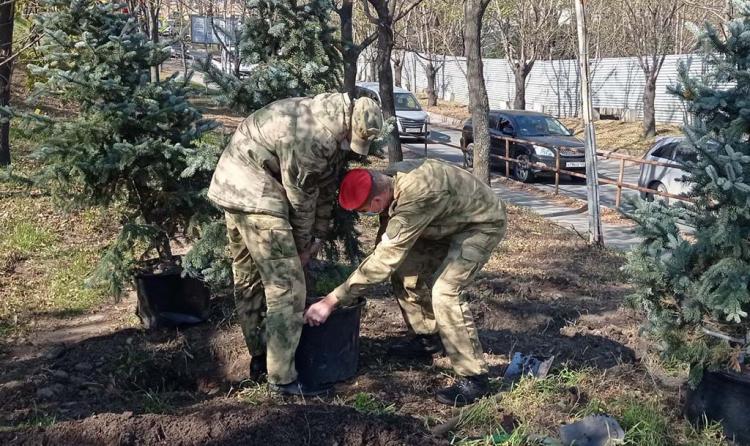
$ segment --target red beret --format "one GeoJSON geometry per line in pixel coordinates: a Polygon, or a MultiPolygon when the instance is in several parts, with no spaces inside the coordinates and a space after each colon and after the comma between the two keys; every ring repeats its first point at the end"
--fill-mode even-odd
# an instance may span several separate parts
{"type": "Polygon", "coordinates": [[[372,176],[368,170],[364,169],[354,169],[346,173],[341,183],[339,193],[339,203],[342,208],[348,210],[354,210],[363,206],[367,201],[372,190],[373,182],[372,176]]]}

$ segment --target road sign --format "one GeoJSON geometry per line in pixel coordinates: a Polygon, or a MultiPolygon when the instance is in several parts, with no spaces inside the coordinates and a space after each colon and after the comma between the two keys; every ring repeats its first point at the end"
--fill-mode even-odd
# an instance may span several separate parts
{"type": "Polygon", "coordinates": [[[218,44],[223,43],[228,46],[233,44],[235,32],[238,28],[239,23],[237,19],[226,19],[218,17],[191,15],[191,39],[192,43],[203,44],[218,44]]]}

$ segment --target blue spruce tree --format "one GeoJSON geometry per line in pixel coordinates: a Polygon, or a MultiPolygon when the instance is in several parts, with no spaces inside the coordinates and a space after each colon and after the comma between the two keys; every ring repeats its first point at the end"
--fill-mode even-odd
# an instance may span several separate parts
{"type": "MultiPolygon", "coordinates": [[[[207,59],[200,66],[210,81],[219,86],[221,93],[217,100],[237,113],[249,114],[276,100],[292,97],[311,96],[321,93],[333,91],[340,87],[343,63],[339,49],[341,45],[331,21],[333,6],[330,0],[246,0],[246,15],[239,27],[239,32],[218,27],[217,32],[224,45],[238,48],[240,63],[250,69],[244,73],[227,73],[218,69],[207,59]]],[[[331,236],[325,245],[325,254],[329,259],[338,260],[340,250],[353,263],[363,257],[355,227],[357,215],[339,208],[336,202],[331,236]]],[[[194,267],[200,270],[210,267],[205,261],[195,256],[189,256],[188,260],[194,267]]],[[[218,244],[200,248],[218,254],[218,244]]]]}
{"type": "MultiPolygon", "coordinates": [[[[225,42],[225,44],[238,46],[240,63],[252,68],[242,77],[220,71],[207,60],[202,67],[212,81],[219,85],[222,92],[221,101],[237,112],[248,114],[276,100],[290,97],[309,96],[336,89],[340,84],[342,62],[335,34],[336,30],[331,24],[332,4],[330,0],[246,0],[246,14],[235,42],[225,42]]],[[[223,30],[230,40],[234,38],[228,30],[223,30]]]]}
{"type": "Polygon", "coordinates": [[[43,165],[35,180],[69,203],[86,206],[95,205],[108,206],[122,226],[120,234],[104,255],[94,279],[106,282],[115,295],[119,294],[137,265],[147,257],[156,256],[163,265],[175,262],[169,243],[178,235],[189,236],[196,224],[207,220],[216,212],[204,196],[218,156],[218,148],[205,143],[203,135],[215,127],[215,122],[204,119],[199,111],[187,101],[191,91],[187,80],[178,81],[174,76],[159,82],[150,80],[150,68],[163,62],[169,55],[169,48],[156,45],[141,30],[135,17],[126,12],[124,4],[91,0],[45,0],[45,12],[36,18],[35,25],[43,35],[40,46],[41,59],[29,69],[43,81],[36,85],[36,95],[53,96],[74,104],[69,116],[55,119],[39,118],[49,137],[36,154],[43,165]]]}
{"type": "Polygon", "coordinates": [[[738,16],[725,25],[726,35],[708,24],[698,37],[708,70],[706,76],[692,77],[686,66],[680,68],[680,81],[671,91],[683,100],[691,116],[690,124],[686,125],[687,149],[696,152],[695,161],[688,163],[686,181],[692,183],[691,202],[669,207],[659,203],[647,204],[634,213],[645,241],[640,247],[630,254],[626,268],[631,275],[636,286],[633,302],[646,312],[648,330],[666,356],[691,363],[691,379],[696,382],[706,368],[739,370],[750,355],[750,322],[748,318],[750,307],[750,138],[750,1],[737,2],[738,16]],[[680,231],[678,223],[686,225],[691,231],[680,231]]]}

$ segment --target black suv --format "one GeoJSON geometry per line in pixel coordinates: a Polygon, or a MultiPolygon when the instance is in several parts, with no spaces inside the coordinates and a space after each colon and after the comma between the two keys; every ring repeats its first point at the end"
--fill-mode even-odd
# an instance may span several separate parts
{"type": "MultiPolygon", "coordinates": [[[[531,182],[539,175],[554,175],[554,172],[531,167],[530,162],[542,163],[554,169],[556,164],[556,152],[560,152],[560,169],[585,173],[584,143],[572,135],[572,132],[552,116],[537,112],[514,110],[492,110],[489,116],[491,142],[490,151],[491,155],[505,156],[505,141],[502,137],[509,137],[525,141],[524,143],[510,141],[510,157],[520,160],[511,164],[511,171],[514,178],[523,182],[531,182]]],[[[471,118],[464,123],[461,139],[461,147],[464,154],[465,164],[469,168],[473,163],[473,130],[471,118]]],[[[490,156],[490,168],[504,169],[505,162],[490,156]]],[[[573,176],[575,180],[584,180],[573,176]]]]}

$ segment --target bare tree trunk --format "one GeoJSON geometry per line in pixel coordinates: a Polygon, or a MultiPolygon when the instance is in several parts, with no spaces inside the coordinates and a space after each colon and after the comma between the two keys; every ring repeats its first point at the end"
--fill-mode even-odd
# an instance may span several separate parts
{"type": "Polygon", "coordinates": [[[432,62],[432,60],[428,60],[424,66],[427,80],[427,84],[428,106],[437,106],[437,95],[435,87],[436,79],[438,71],[435,66],[432,62]]]}
{"type": "MultiPolygon", "coordinates": [[[[5,106],[9,105],[11,93],[12,65],[12,61],[8,59],[12,58],[13,29],[14,23],[15,1],[5,1],[0,6],[0,44],[0,86],[0,106],[5,106]]],[[[10,129],[10,121],[5,121],[0,126],[0,166],[6,166],[10,165],[11,161],[9,137],[10,129]]]]}
{"type": "MultiPolygon", "coordinates": [[[[393,89],[393,76],[391,62],[391,55],[394,43],[394,36],[392,26],[386,26],[382,23],[378,28],[378,35],[377,42],[378,48],[377,59],[377,68],[379,83],[379,91],[381,102],[381,106],[384,118],[388,119],[396,116],[393,89]]],[[[401,148],[397,126],[394,126],[388,146],[388,158],[390,164],[403,160],[403,153],[401,148]]],[[[379,17],[388,17],[387,5],[383,7],[385,14],[381,15],[383,11],[378,11],[379,17]]]]}
{"type": "Polygon", "coordinates": [[[182,1],[178,1],[178,9],[180,28],[179,34],[180,38],[180,46],[181,60],[183,68],[183,77],[187,77],[188,72],[187,57],[186,55],[187,51],[185,43],[185,36],[186,38],[184,18],[183,5],[182,1]]]}
{"type": "Polygon", "coordinates": [[[377,61],[376,63],[377,58],[373,59],[374,58],[370,58],[368,61],[369,67],[369,75],[367,80],[370,81],[375,81],[378,79],[377,72],[377,61]]]}
{"type": "Polygon", "coordinates": [[[526,110],[526,102],[525,98],[526,88],[526,76],[523,68],[518,68],[514,69],[515,86],[514,109],[521,110],[526,110]]]}
{"type": "MultiPolygon", "coordinates": [[[[160,0],[152,1],[147,5],[148,23],[150,39],[153,43],[158,44],[159,40],[159,18],[160,0]]],[[[151,66],[151,82],[159,82],[159,65],[151,66]]]]}
{"type": "Polygon", "coordinates": [[[656,134],[655,111],[656,78],[657,77],[653,75],[646,75],[646,81],[643,94],[643,137],[654,137],[656,134]]]}
{"type": "Polygon", "coordinates": [[[488,116],[489,118],[489,105],[483,73],[483,64],[481,56],[481,41],[482,19],[490,0],[466,0],[465,7],[465,19],[464,39],[465,53],[467,60],[467,83],[473,87],[469,89],[469,100],[474,136],[474,157],[473,172],[475,176],[485,183],[490,184],[489,154],[490,142],[488,116]]]}
{"type": "Polygon", "coordinates": [[[402,75],[404,59],[403,53],[397,53],[395,59],[393,60],[394,80],[395,85],[402,88],[402,75]]]}
{"type": "Polygon", "coordinates": [[[340,18],[342,42],[343,47],[342,56],[344,68],[344,80],[343,84],[344,92],[348,92],[351,98],[355,97],[355,88],[357,77],[357,62],[362,49],[353,42],[353,0],[344,0],[341,7],[337,11],[340,18]]]}

